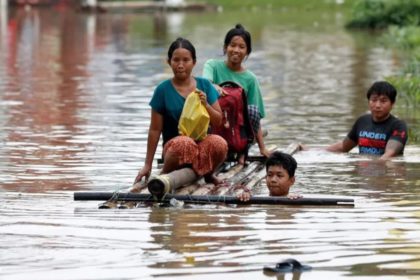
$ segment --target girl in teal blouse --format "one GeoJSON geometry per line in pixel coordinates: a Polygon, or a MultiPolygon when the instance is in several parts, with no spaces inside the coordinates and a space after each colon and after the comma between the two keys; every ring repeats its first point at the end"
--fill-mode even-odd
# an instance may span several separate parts
{"type": "Polygon", "coordinates": [[[211,126],[219,126],[222,121],[222,114],[218,99],[218,94],[216,90],[208,80],[192,76],[192,70],[196,63],[196,54],[194,46],[187,39],[179,38],[169,46],[167,62],[172,69],[174,76],[158,85],[154,92],[151,102],[151,121],[148,135],[146,159],[136,178],[134,183],[138,182],[144,177],[148,178],[151,172],[153,160],[161,133],[163,137],[163,152],[164,164],[161,173],[169,173],[177,169],[189,166],[200,176],[204,176],[207,182],[211,182],[217,184],[221,182],[213,173],[218,166],[226,159],[228,147],[226,142],[221,136],[209,134],[204,140],[197,142],[188,136],[180,136],[178,132],[178,124],[185,101],[189,94],[194,94],[194,91],[199,90],[200,99],[209,114],[211,126]]]}

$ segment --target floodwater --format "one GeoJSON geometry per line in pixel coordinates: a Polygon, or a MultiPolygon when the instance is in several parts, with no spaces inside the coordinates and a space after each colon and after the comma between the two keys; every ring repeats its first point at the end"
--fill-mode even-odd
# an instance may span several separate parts
{"type": "MultiPolygon", "coordinates": [[[[347,155],[330,154],[316,149],[295,154],[299,166],[294,191],[309,197],[334,196],[355,198],[355,207],[231,206],[214,205],[179,208],[142,207],[134,209],[97,210],[98,202],[73,201],[74,191],[109,191],[129,188],[144,159],[150,112],[148,104],[155,86],[172,74],[165,62],[165,54],[170,42],[178,36],[188,37],[198,49],[198,62],[194,72],[199,76],[205,59],[222,56],[221,46],[225,32],[240,21],[252,32],[254,49],[246,64],[260,78],[268,114],[263,124],[269,132],[266,142],[282,148],[295,141],[315,146],[322,146],[343,138],[355,118],[367,110],[364,94],[372,82],[397,72],[402,64],[397,53],[386,48],[375,34],[345,31],[342,27],[346,19],[339,9],[320,12],[284,10],[275,12],[199,13],[123,13],[87,14],[57,8],[1,11],[0,30],[0,229],[0,279],[217,279],[223,277],[237,279],[420,279],[420,146],[413,139],[407,146],[405,155],[384,164],[352,153],[347,155]],[[263,267],[291,257],[313,267],[311,272],[271,275],[263,273],[263,267]]],[[[406,120],[412,132],[417,130],[420,117],[400,99],[394,113],[406,120]]],[[[262,185],[258,193],[267,194],[262,185]]]]}

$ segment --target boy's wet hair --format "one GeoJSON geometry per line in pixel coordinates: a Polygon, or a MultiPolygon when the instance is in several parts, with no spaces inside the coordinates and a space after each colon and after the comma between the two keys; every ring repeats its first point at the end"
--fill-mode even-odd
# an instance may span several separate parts
{"type": "Polygon", "coordinates": [[[293,177],[295,175],[295,171],[297,167],[297,163],[295,159],[289,154],[278,151],[274,151],[268,158],[266,162],[266,172],[270,166],[280,166],[284,168],[287,172],[289,176],[289,177],[293,177]]]}
{"type": "Polygon", "coordinates": [[[369,100],[371,96],[371,95],[376,94],[380,96],[382,95],[386,96],[390,99],[391,103],[394,103],[396,99],[397,93],[397,91],[393,85],[385,81],[377,81],[368,89],[367,94],[367,99],[369,100]]]}
{"type": "Polygon", "coordinates": [[[228,31],[225,37],[224,42],[224,52],[226,52],[226,49],[231,42],[233,38],[233,37],[238,36],[242,37],[246,44],[247,48],[247,55],[251,54],[252,49],[251,40],[251,36],[249,32],[245,30],[245,28],[240,24],[236,24],[236,26],[228,31]]]}
{"type": "Polygon", "coordinates": [[[189,50],[191,54],[193,61],[196,62],[196,52],[195,48],[192,43],[188,40],[181,37],[178,38],[172,42],[168,50],[168,60],[169,62],[172,58],[174,51],[179,48],[183,48],[189,50]]]}

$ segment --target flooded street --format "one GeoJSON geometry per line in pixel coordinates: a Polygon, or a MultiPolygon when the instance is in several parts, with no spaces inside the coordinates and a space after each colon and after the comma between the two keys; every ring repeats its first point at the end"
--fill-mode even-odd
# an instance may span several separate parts
{"type": "MultiPolygon", "coordinates": [[[[420,279],[420,144],[410,140],[403,156],[383,164],[355,154],[331,154],[315,149],[297,153],[295,157],[298,163],[296,183],[291,190],[307,197],[347,197],[355,199],[355,207],[328,207],[199,205],[181,208],[142,207],[134,209],[98,210],[98,201],[73,201],[74,191],[110,191],[126,189],[131,185],[144,160],[150,116],[149,102],[156,84],[172,75],[164,59],[170,42],[180,36],[190,39],[197,49],[198,62],[194,72],[199,77],[206,59],[221,56],[224,34],[238,22],[242,23],[253,35],[253,51],[246,64],[259,77],[268,114],[262,123],[269,133],[265,142],[282,148],[293,142],[301,142],[313,147],[325,146],[343,138],[357,116],[367,111],[366,90],[375,81],[399,71],[402,62],[396,52],[385,47],[377,35],[343,29],[345,17],[339,10],[319,12],[284,10],[274,14],[267,11],[245,13],[118,13],[88,14],[58,8],[25,10],[12,8],[0,14],[0,223],[0,279],[212,279],[320,279],[420,279]],[[313,267],[311,272],[273,275],[265,274],[262,268],[291,257],[313,267]]],[[[419,129],[420,116],[398,98],[393,113],[405,120],[412,131],[419,129]]],[[[257,193],[268,195],[264,185],[257,193]]]]}

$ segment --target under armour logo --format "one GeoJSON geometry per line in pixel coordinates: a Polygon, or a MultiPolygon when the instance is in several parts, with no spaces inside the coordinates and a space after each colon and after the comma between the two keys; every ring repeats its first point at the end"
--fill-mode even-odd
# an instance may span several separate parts
{"type": "Polygon", "coordinates": [[[407,132],[403,131],[394,130],[392,134],[392,136],[398,136],[404,139],[406,137],[406,133],[407,132]]]}

